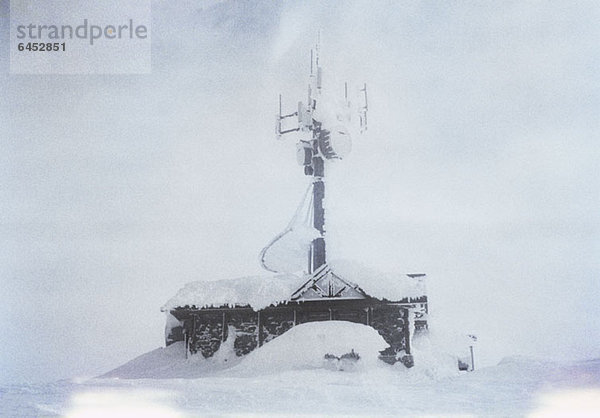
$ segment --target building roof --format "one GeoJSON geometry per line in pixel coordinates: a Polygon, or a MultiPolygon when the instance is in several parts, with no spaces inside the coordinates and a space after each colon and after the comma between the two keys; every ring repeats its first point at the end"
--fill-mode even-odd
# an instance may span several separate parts
{"type": "MultiPolygon", "coordinates": [[[[202,308],[228,306],[249,306],[257,310],[276,304],[290,300],[291,296],[311,278],[307,275],[281,274],[267,274],[260,276],[254,276],[214,281],[196,281],[187,284],[177,292],[175,296],[168,300],[161,310],[170,310],[180,307],[189,307],[202,308]]],[[[390,301],[398,301],[408,298],[417,298],[426,295],[424,279],[423,274],[383,273],[368,269],[355,262],[339,261],[331,264],[332,270],[346,282],[356,284],[369,296],[390,301]]]]}
{"type": "Polygon", "coordinates": [[[301,276],[289,274],[268,274],[261,276],[254,276],[214,281],[197,281],[188,283],[163,305],[163,311],[186,306],[199,308],[229,306],[242,306],[249,305],[255,309],[260,309],[289,299],[291,294],[302,285],[305,279],[301,276]]]}

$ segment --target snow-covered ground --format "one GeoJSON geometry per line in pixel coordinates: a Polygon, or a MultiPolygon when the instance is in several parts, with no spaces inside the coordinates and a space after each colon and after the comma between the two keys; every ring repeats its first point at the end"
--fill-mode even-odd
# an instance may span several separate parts
{"type": "Polygon", "coordinates": [[[565,416],[598,416],[600,412],[600,360],[557,363],[522,357],[506,358],[497,365],[468,373],[455,370],[453,357],[440,351],[426,341],[416,344],[415,367],[409,370],[400,365],[390,366],[376,360],[377,352],[386,344],[373,329],[359,324],[332,321],[300,325],[241,359],[234,358],[227,343],[210,361],[192,356],[186,360],[181,343],[155,350],[139,357],[99,378],[67,381],[38,385],[18,385],[1,387],[1,416],[43,416],[102,417],[106,416],[167,417],[234,414],[283,415],[385,415],[424,416],[428,415],[565,416]],[[352,350],[361,356],[357,362],[323,358],[326,353],[338,357],[352,350]]]}

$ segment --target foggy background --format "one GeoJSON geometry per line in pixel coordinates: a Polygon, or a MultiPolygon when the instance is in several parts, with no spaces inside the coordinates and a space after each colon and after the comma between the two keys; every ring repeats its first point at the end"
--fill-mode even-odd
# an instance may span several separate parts
{"type": "MultiPolygon", "coordinates": [[[[0,103],[0,377],[4,382],[41,381],[99,374],[163,344],[164,317],[159,307],[188,281],[230,278],[261,273],[256,256],[262,247],[288,224],[308,182],[295,160],[294,139],[275,141],[273,125],[280,91],[289,109],[305,97],[310,49],[322,28],[322,56],[327,88],[343,90],[343,81],[369,87],[369,131],[367,137],[355,138],[351,157],[332,167],[327,189],[329,258],[351,258],[383,271],[427,272],[433,332],[449,329],[478,334],[477,365],[493,365],[505,355],[520,354],[564,359],[600,357],[600,179],[599,175],[600,91],[600,7],[597,2],[357,2],[187,1],[153,1],[152,75],[9,76],[6,49],[1,56],[0,103]]],[[[2,46],[8,43],[8,1],[2,1],[2,46]]]]}

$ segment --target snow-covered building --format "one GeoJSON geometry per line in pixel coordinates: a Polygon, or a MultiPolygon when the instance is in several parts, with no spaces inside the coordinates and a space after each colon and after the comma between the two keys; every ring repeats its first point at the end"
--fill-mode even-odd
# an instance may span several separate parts
{"type": "Polygon", "coordinates": [[[205,357],[211,357],[228,338],[234,338],[234,349],[237,355],[241,356],[270,341],[296,325],[316,321],[341,320],[369,325],[378,331],[390,346],[381,355],[381,359],[391,363],[402,361],[409,367],[412,363],[410,342],[413,334],[427,330],[427,299],[424,283],[425,274],[379,274],[367,271],[349,263],[338,263],[315,275],[299,276],[291,274],[276,274],[208,282],[202,281],[189,283],[164,305],[163,309],[167,314],[166,345],[182,340],[190,354],[200,353],[205,357]],[[360,279],[360,286],[347,278],[360,279]]]}
{"type": "Polygon", "coordinates": [[[264,248],[260,255],[261,264],[272,275],[211,282],[202,281],[188,284],[166,303],[163,309],[167,314],[166,344],[184,340],[187,352],[210,357],[216,352],[224,341],[234,337],[233,346],[237,355],[241,356],[270,341],[296,325],[308,322],[338,320],[366,324],[376,329],[390,346],[380,354],[382,359],[391,363],[401,361],[409,367],[414,363],[411,353],[411,335],[427,328],[427,299],[424,286],[424,274],[384,274],[366,271],[354,263],[329,263],[326,256],[324,195],[326,164],[343,159],[351,150],[350,132],[365,132],[367,127],[367,104],[366,85],[358,91],[359,100],[350,100],[347,85],[344,90],[344,103],[329,97],[322,87],[322,76],[317,47],[316,54],[311,54],[311,72],[307,103],[298,103],[297,111],[286,115],[281,113],[281,96],[277,130],[278,138],[290,133],[297,136],[297,160],[311,180],[304,198],[289,225],[264,248]],[[352,116],[354,103],[360,103],[356,109],[358,118],[352,116]],[[359,123],[356,129],[352,130],[353,119],[359,123]]]}

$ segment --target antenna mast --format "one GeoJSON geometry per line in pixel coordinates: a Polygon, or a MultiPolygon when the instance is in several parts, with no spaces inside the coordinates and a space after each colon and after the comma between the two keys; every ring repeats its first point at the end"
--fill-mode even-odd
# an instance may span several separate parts
{"type": "MultiPolygon", "coordinates": [[[[317,43],[311,54],[310,72],[307,99],[307,103],[298,102],[297,112],[282,115],[282,99],[279,95],[279,112],[276,122],[276,132],[278,140],[285,134],[298,132],[300,137],[296,145],[297,149],[297,161],[303,167],[305,175],[312,177],[312,226],[320,235],[311,242],[308,258],[308,273],[313,274],[322,270],[327,263],[326,255],[325,230],[325,212],[323,204],[325,193],[325,160],[343,159],[351,150],[351,140],[347,129],[337,121],[326,120],[325,113],[320,110],[330,111],[333,109],[323,109],[326,105],[322,100],[322,69],[319,62],[320,48],[320,32],[317,43]],[[290,119],[297,117],[297,123],[289,127],[290,119]]],[[[358,110],[361,134],[366,128],[366,83],[360,91],[364,93],[364,105],[360,106],[358,110]]],[[[346,82],[344,89],[344,96],[347,106],[351,107],[348,98],[348,87],[346,82]]]]}

